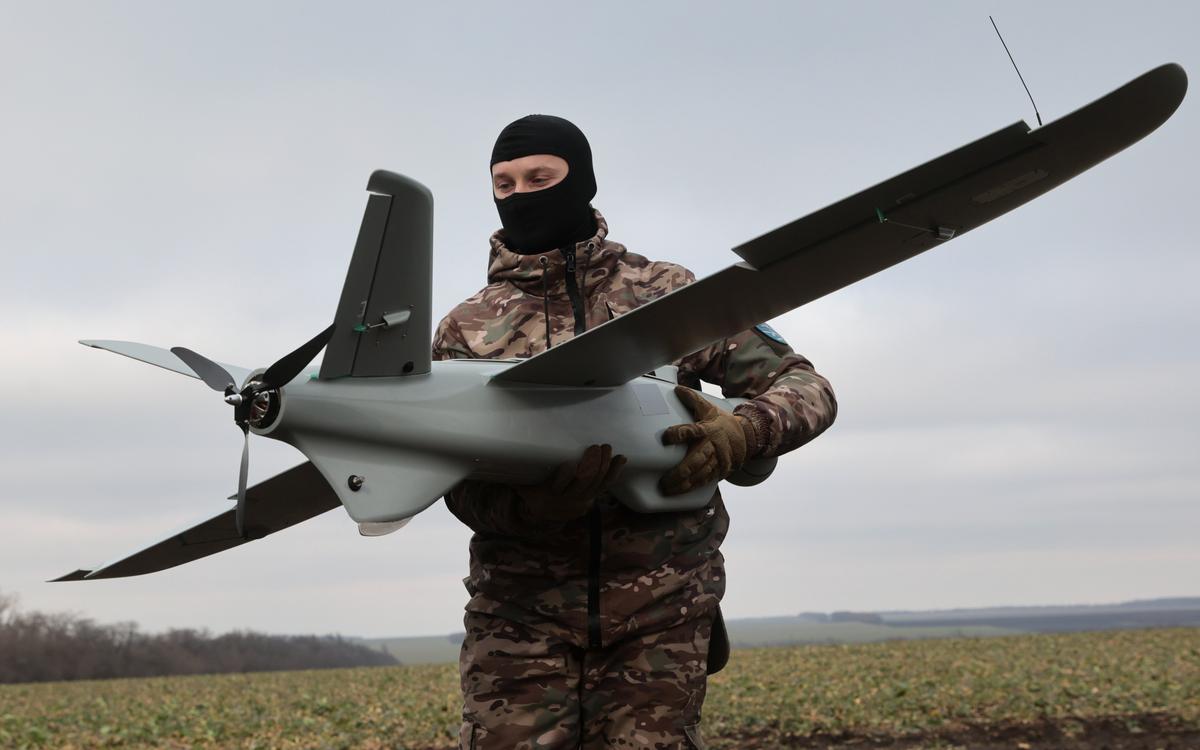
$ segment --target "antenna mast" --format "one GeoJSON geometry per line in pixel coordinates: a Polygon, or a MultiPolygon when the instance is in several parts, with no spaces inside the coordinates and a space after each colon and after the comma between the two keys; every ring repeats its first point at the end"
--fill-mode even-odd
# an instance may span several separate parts
{"type": "Polygon", "coordinates": [[[997,27],[993,18],[989,15],[990,20],[1020,80],[1034,109],[1039,127],[1041,127],[1043,123],[1033,98],[1016,64],[1014,59],[997,27]]]}

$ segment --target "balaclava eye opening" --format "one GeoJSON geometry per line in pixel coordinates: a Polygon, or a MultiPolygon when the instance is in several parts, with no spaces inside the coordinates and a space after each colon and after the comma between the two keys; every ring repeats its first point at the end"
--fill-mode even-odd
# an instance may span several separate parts
{"type": "Polygon", "coordinates": [[[572,123],[562,118],[548,115],[529,115],[513,122],[502,130],[493,149],[489,169],[497,163],[537,154],[549,154],[563,158],[568,163],[568,173],[562,181],[552,187],[532,192],[516,193],[495,201],[502,224],[505,242],[509,249],[519,253],[537,253],[567,246],[594,236],[596,225],[590,202],[596,193],[596,187],[590,147],[584,134],[572,123]]]}

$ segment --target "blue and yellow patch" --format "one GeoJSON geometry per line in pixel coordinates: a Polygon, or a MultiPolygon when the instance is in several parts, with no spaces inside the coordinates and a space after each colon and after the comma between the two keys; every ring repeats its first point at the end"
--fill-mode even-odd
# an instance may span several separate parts
{"type": "Polygon", "coordinates": [[[769,325],[765,323],[754,326],[755,330],[768,339],[784,346],[788,346],[786,340],[774,329],[769,325]]]}

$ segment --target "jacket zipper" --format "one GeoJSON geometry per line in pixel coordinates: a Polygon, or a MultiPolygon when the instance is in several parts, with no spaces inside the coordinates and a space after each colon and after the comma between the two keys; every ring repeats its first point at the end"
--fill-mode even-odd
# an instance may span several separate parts
{"type": "Polygon", "coordinates": [[[586,318],[582,298],[576,280],[576,260],[575,249],[572,245],[562,249],[566,264],[566,271],[565,278],[567,293],[571,303],[574,317],[574,325],[575,335],[579,335],[586,330],[586,318]]]}
{"type": "Polygon", "coordinates": [[[600,574],[602,534],[601,513],[599,506],[594,503],[588,514],[589,540],[588,585],[588,641],[590,649],[598,649],[602,647],[602,640],[600,616],[600,574]]]}
{"type": "MultiPolygon", "coordinates": [[[[588,608],[587,623],[589,648],[598,649],[602,647],[602,640],[600,616],[600,570],[602,551],[602,525],[600,508],[594,504],[588,515],[589,545],[588,574],[588,608]]],[[[586,331],[586,315],[576,276],[576,255],[574,246],[569,246],[562,249],[565,261],[565,280],[567,293],[572,307],[574,318],[574,332],[576,336],[586,331]]]]}
{"type": "Polygon", "coordinates": [[[542,269],[543,303],[543,307],[545,326],[545,335],[546,339],[545,350],[552,348],[551,325],[549,307],[549,299],[548,276],[547,272],[549,261],[545,254],[538,258],[542,269]]]}

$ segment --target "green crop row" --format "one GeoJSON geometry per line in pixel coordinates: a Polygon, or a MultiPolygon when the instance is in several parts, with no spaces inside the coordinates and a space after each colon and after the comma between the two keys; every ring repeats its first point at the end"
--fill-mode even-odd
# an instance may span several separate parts
{"type": "MultiPolygon", "coordinates": [[[[750,733],[782,738],[818,733],[923,734],[971,724],[1037,720],[1163,714],[1200,727],[1200,628],[777,648],[735,651],[729,667],[711,680],[703,725],[713,748],[735,747],[734,737],[750,733]]],[[[0,748],[414,748],[453,747],[457,732],[459,705],[456,669],[453,665],[421,666],[0,686],[0,748]]]]}

